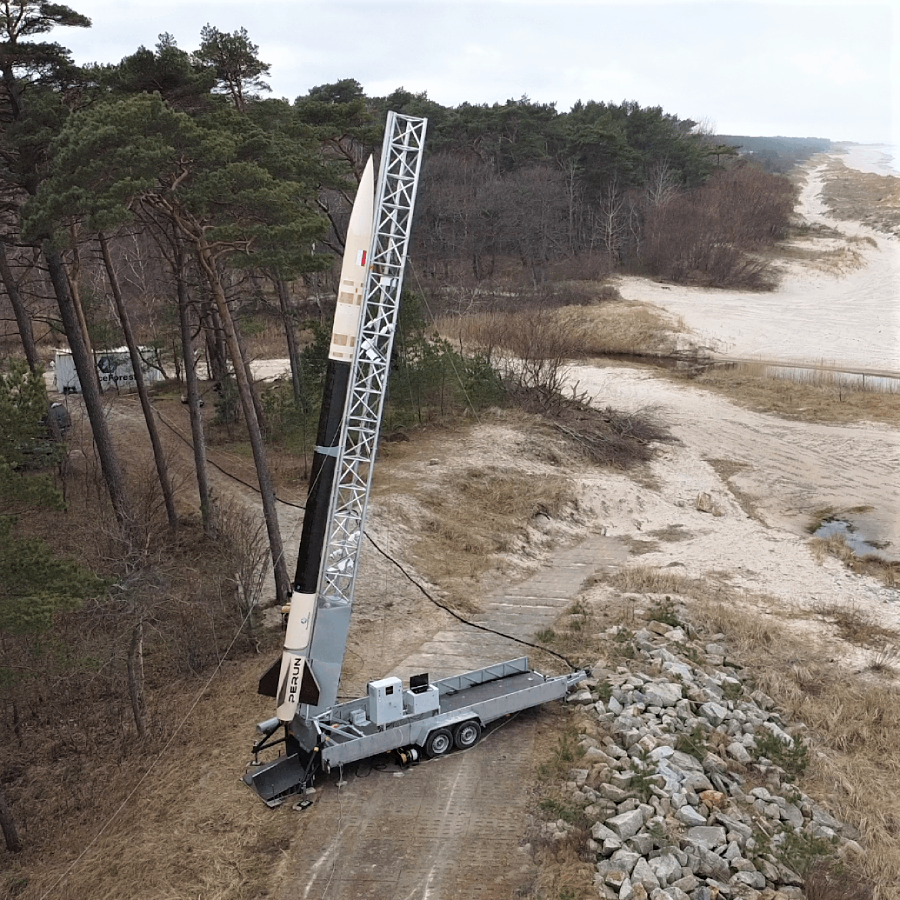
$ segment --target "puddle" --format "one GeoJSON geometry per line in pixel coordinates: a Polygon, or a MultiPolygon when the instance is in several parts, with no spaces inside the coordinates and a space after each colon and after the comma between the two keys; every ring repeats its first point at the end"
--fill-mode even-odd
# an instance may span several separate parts
{"type": "Polygon", "coordinates": [[[850,549],[858,556],[863,557],[869,555],[873,555],[888,561],[895,559],[891,555],[887,554],[879,543],[868,540],[860,533],[857,526],[853,522],[837,518],[822,523],[813,534],[814,537],[826,539],[832,536],[838,536],[842,537],[850,549]]]}

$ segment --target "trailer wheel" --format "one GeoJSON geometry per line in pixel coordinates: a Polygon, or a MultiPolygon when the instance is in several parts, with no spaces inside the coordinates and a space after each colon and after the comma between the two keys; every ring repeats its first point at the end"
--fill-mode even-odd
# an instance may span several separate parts
{"type": "Polygon", "coordinates": [[[426,754],[430,757],[433,758],[446,754],[453,746],[453,739],[449,730],[444,728],[440,728],[430,733],[427,738],[424,749],[426,754]]]}
{"type": "Polygon", "coordinates": [[[454,742],[456,747],[461,750],[469,749],[477,743],[481,735],[481,726],[478,721],[473,720],[462,723],[456,727],[454,735],[454,742]]]}

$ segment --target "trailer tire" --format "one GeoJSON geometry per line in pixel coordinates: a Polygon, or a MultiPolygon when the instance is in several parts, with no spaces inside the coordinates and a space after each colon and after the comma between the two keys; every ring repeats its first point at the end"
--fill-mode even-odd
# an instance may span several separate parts
{"type": "Polygon", "coordinates": [[[425,752],[428,757],[433,758],[446,754],[453,746],[453,738],[449,730],[445,728],[440,728],[430,733],[426,740],[424,748],[425,752]]]}
{"type": "Polygon", "coordinates": [[[480,738],[482,731],[480,723],[476,720],[470,720],[462,723],[456,727],[454,734],[454,743],[457,748],[461,750],[469,749],[475,745],[480,738]]]}

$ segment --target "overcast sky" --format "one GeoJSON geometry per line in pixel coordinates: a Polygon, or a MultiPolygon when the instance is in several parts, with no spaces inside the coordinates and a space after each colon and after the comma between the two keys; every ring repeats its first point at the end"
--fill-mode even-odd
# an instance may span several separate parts
{"type": "Polygon", "coordinates": [[[201,26],[209,23],[228,33],[245,26],[263,61],[270,63],[272,96],[293,99],[317,85],[354,77],[370,96],[384,95],[401,86],[446,105],[501,102],[524,95],[566,112],[576,100],[614,101],[631,100],[712,125],[719,134],[814,136],[865,143],[900,142],[900,116],[890,113],[900,102],[900,0],[879,3],[796,0],[745,0],[741,2],[607,2],[603,0],[286,0],[197,2],[188,0],[69,0],[70,6],[93,19],[92,29],[57,29],[51,38],[71,49],[77,62],[116,62],[142,45],[153,48],[161,32],[170,32],[185,51],[197,48],[201,26]]]}

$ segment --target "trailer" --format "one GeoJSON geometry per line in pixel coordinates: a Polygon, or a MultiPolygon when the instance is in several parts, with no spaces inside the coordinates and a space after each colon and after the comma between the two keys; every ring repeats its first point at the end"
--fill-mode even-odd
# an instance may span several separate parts
{"type": "MultiPolygon", "coordinates": [[[[523,710],[555,700],[564,700],[573,686],[588,677],[587,669],[560,676],[545,676],[531,669],[527,657],[523,657],[429,683],[427,674],[412,677],[405,691],[399,678],[393,676],[367,683],[367,696],[337,705],[306,723],[313,741],[287,737],[285,754],[268,763],[255,766],[243,778],[269,806],[278,806],[285,797],[312,783],[317,773],[393,751],[401,763],[416,763],[421,757],[437,758],[455,749],[466,750],[477,744],[486,725],[523,710]]],[[[269,740],[281,724],[276,718],[257,726],[263,737],[254,747],[254,754],[278,742],[269,740]]]]}
{"type": "Polygon", "coordinates": [[[318,773],[391,751],[404,764],[475,746],[486,726],[501,718],[550,701],[565,699],[573,686],[589,676],[587,668],[551,677],[532,670],[526,656],[433,682],[426,673],[412,677],[406,689],[396,675],[368,681],[366,696],[338,704],[337,695],[350,624],[357,570],[389,370],[424,137],[426,120],[389,112],[373,215],[371,160],[362,176],[348,227],[321,413],[282,654],[260,678],[259,693],[275,698],[275,717],[256,726],[262,737],[253,744],[254,762],[243,779],[269,806],[279,805],[287,795],[311,786],[318,773]],[[276,759],[260,764],[259,752],[279,745],[283,751],[276,759]]]}
{"type": "MultiPolygon", "coordinates": [[[[127,346],[113,349],[95,351],[94,356],[101,390],[105,391],[110,389],[127,390],[136,389],[136,379],[130,354],[127,346]]],[[[55,355],[56,390],[61,394],[81,393],[81,384],[75,367],[72,350],[56,350],[55,355]]],[[[150,347],[138,347],[142,362],[141,369],[145,382],[154,382],[163,380],[163,375],[159,368],[148,361],[156,354],[150,347]]]]}

